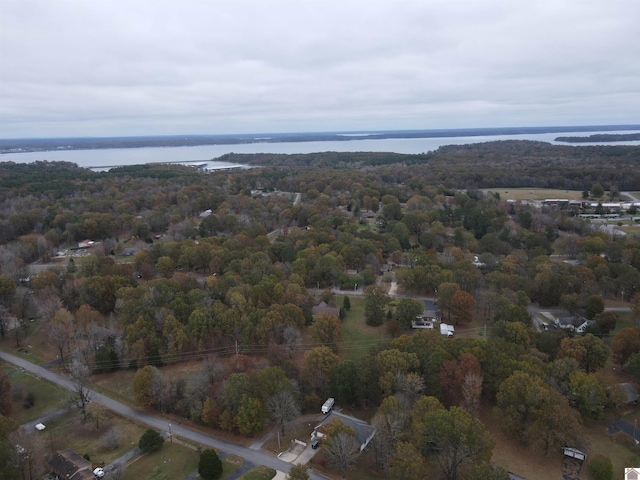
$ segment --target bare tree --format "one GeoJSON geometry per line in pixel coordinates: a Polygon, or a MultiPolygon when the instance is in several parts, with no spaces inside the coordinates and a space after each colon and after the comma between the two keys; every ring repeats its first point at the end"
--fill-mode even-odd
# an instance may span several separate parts
{"type": "Polygon", "coordinates": [[[296,347],[300,344],[302,336],[299,329],[292,325],[288,325],[283,332],[283,338],[289,350],[289,357],[291,357],[296,347]]]}
{"type": "Polygon", "coordinates": [[[48,286],[41,289],[36,292],[36,300],[39,313],[45,320],[49,320],[54,317],[55,312],[62,308],[63,304],[54,287],[48,286]]]}
{"type": "Polygon", "coordinates": [[[16,468],[20,471],[23,479],[33,480],[41,478],[45,472],[44,458],[46,457],[45,452],[45,448],[41,439],[32,433],[28,433],[24,428],[20,428],[9,435],[10,440],[12,445],[14,446],[12,462],[16,468]]]}
{"type": "Polygon", "coordinates": [[[64,363],[64,357],[65,351],[70,349],[70,344],[74,326],[74,319],[72,314],[66,309],[60,309],[55,314],[49,325],[49,340],[55,345],[58,350],[61,362],[64,363]]]}
{"type": "Polygon", "coordinates": [[[345,470],[352,468],[360,453],[358,444],[353,436],[344,431],[339,431],[338,433],[330,437],[325,448],[328,457],[330,462],[340,468],[340,469],[344,477],[345,470]]]}
{"type": "Polygon", "coordinates": [[[120,447],[126,438],[124,434],[120,428],[116,427],[111,427],[108,431],[101,436],[99,440],[99,445],[103,448],[109,451],[112,451],[120,447]]]}
{"type": "Polygon", "coordinates": [[[19,347],[20,345],[21,340],[26,337],[25,329],[24,325],[28,322],[24,319],[17,319],[16,323],[13,329],[14,338],[16,343],[16,347],[19,347]]]}
{"type": "Polygon", "coordinates": [[[90,374],[90,370],[86,363],[74,358],[68,368],[68,371],[73,383],[73,388],[71,394],[71,403],[82,410],[83,416],[87,416],[86,407],[91,398],[91,393],[87,385],[90,374]]]}
{"type": "Polygon", "coordinates": [[[269,398],[266,403],[266,408],[271,420],[280,425],[282,434],[285,434],[285,423],[296,417],[300,414],[300,410],[292,392],[289,390],[284,390],[278,392],[269,398]]]}
{"type": "Polygon", "coordinates": [[[393,451],[393,444],[392,437],[388,433],[387,429],[388,425],[385,418],[381,415],[376,415],[372,420],[372,425],[376,430],[376,434],[371,442],[371,450],[373,454],[374,462],[376,470],[381,471],[386,469],[393,451]]]}
{"type": "Polygon", "coordinates": [[[464,378],[462,386],[462,407],[472,415],[475,416],[480,404],[480,397],[482,390],[483,377],[479,374],[474,372],[468,372],[464,378]]]}
{"type": "Polygon", "coordinates": [[[87,415],[95,424],[96,431],[101,428],[99,427],[103,424],[107,417],[107,410],[104,406],[97,402],[91,402],[87,407],[87,415]]]}
{"type": "Polygon", "coordinates": [[[396,391],[402,396],[401,402],[404,403],[407,410],[411,409],[416,400],[421,396],[425,389],[425,384],[424,380],[420,375],[413,373],[401,374],[403,373],[398,373],[395,380],[396,391]]]}
{"type": "Polygon", "coordinates": [[[0,338],[4,339],[9,330],[9,311],[7,307],[1,304],[0,305],[0,338]]]}
{"type": "Polygon", "coordinates": [[[38,314],[38,313],[34,299],[33,291],[25,287],[17,287],[15,293],[13,305],[14,313],[19,319],[28,319],[35,318],[38,314]]]}

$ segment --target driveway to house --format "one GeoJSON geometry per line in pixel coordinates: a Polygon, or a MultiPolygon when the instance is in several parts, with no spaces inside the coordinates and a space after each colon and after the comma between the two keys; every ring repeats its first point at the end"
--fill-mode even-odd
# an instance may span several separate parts
{"type": "MultiPolygon", "coordinates": [[[[234,443],[219,439],[168,420],[128,406],[90,389],[91,401],[96,401],[112,411],[164,432],[168,434],[169,424],[173,435],[187,439],[218,450],[227,454],[236,455],[256,465],[263,465],[285,473],[289,472],[292,465],[273,456],[234,443]]],[[[16,356],[0,351],[0,358],[7,362],[14,364],[40,377],[69,390],[74,390],[73,382],[64,377],[16,356]]],[[[309,471],[310,478],[316,480],[323,480],[327,478],[315,472],[309,471]]]]}
{"type": "Polygon", "coordinates": [[[631,424],[620,418],[615,417],[613,420],[609,428],[609,433],[615,433],[621,431],[627,434],[633,438],[636,444],[640,443],[640,430],[636,426],[631,424]]]}

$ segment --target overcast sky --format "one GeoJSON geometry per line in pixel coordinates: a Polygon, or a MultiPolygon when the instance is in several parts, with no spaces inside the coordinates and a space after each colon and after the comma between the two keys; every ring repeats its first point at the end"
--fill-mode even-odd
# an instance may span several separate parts
{"type": "Polygon", "coordinates": [[[0,138],[177,134],[198,134],[573,125],[640,124],[640,0],[377,0],[359,1],[339,0],[0,0],[0,138]]]}

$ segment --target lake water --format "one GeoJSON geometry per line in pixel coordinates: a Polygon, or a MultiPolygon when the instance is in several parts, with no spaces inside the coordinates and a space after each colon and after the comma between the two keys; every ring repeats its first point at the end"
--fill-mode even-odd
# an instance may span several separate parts
{"type": "Polygon", "coordinates": [[[592,145],[633,145],[640,146],[640,141],[570,144],[553,141],[557,136],[585,136],[601,133],[638,133],[630,131],[609,132],[559,133],[456,137],[396,139],[357,139],[346,141],[331,141],[264,143],[170,147],[154,147],[110,149],[70,150],[0,154],[0,162],[30,163],[37,161],[66,161],[74,163],[81,167],[103,170],[118,166],[154,163],[191,163],[212,169],[233,167],[237,165],[215,160],[226,153],[265,153],[298,154],[333,151],[338,152],[390,152],[406,154],[417,154],[436,150],[443,145],[455,145],[504,140],[530,140],[548,142],[554,144],[581,146],[592,145]]]}

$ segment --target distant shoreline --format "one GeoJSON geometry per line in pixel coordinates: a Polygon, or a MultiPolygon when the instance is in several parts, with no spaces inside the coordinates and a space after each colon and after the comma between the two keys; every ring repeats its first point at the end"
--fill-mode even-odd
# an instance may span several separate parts
{"type": "Polygon", "coordinates": [[[597,134],[586,136],[579,136],[558,137],[554,140],[558,142],[575,143],[604,142],[612,142],[635,141],[640,140],[640,133],[633,133],[629,134],[597,134]]]}
{"type": "MultiPolygon", "coordinates": [[[[0,154],[53,151],[129,148],[199,146],[269,143],[371,140],[394,139],[443,138],[510,135],[579,132],[640,130],[640,125],[608,125],[604,126],[574,126],[483,128],[428,130],[394,130],[382,131],[298,133],[207,135],[189,135],[83,138],[11,139],[0,139],[0,154]]],[[[608,136],[612,137],[627,137],[623,134],[614,135],[601,134],[588,137],[558,137],[558,141],[590,142],[592,137],[608,136]]],[[[624,141],[625,139],[607,140],[610,141],[624,141]]],[[[637,135],[640,140],[640,134],[628,134],[637,135]]]]}

